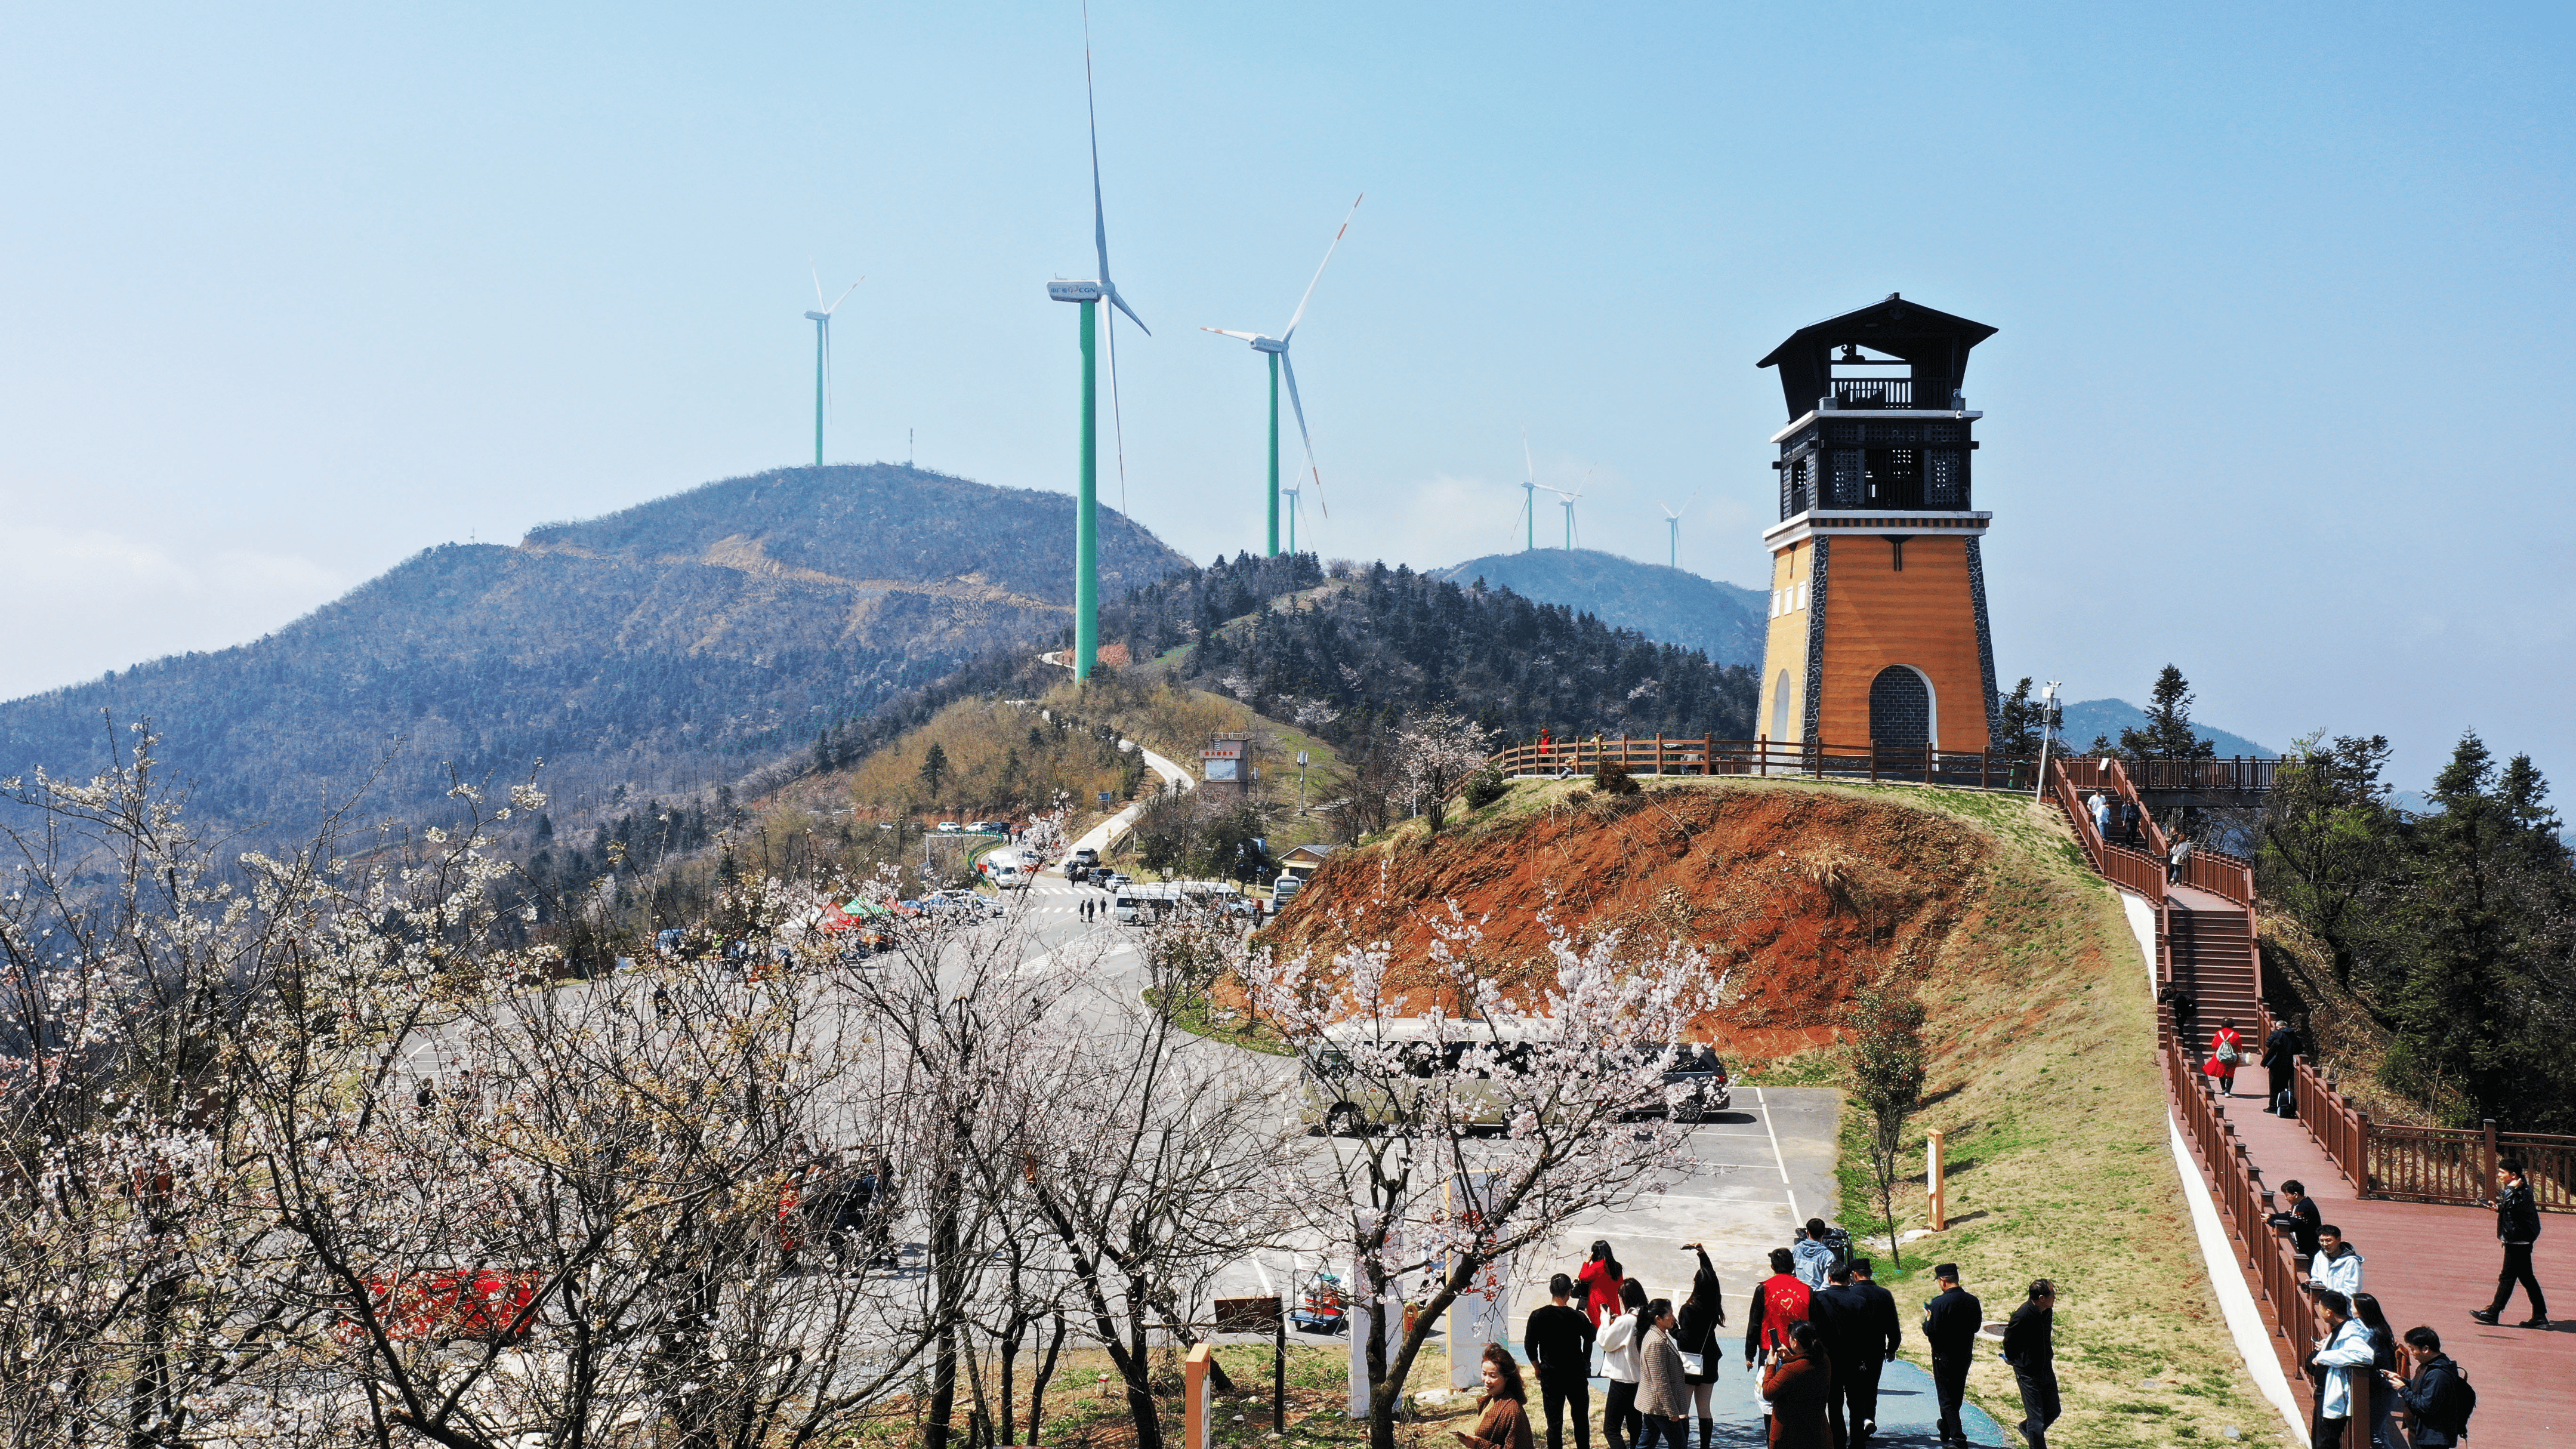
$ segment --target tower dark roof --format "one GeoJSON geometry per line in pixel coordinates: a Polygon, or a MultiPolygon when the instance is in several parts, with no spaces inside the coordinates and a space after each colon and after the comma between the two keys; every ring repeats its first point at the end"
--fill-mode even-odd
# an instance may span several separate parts
{"type": "Polygon", "coordinates": [[[1813,410],[1830,385],[1832,353],[1849,343],[1913,364],[1914,396],[1933,406],[1943,405],[1952,392],[1962,389],[1969,350],[1999,329],[1914,303],[1893,292],[1881,302],[1801,328],[1759,361],[1757,367],[1779,366],[1789,418],[1793,419],[1813,410]]]}

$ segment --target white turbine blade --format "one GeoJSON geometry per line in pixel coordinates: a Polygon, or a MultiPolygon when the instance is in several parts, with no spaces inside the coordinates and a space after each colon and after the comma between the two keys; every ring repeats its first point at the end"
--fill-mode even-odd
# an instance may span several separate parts
{"type": "Polygon", "coordinates": [[[819,269],[815,266],[813,258],[809,254],[809,272],[812,276],[817,302],[818,311],[823,309],[823,293],[819,279],[819,269]]]}
{"type": "Polygon", "coordinates": [[[1260,335],[1224,329],[1202,326],[1200,330],[1252,342],[1260,340],[1260,335]]]}
{"type": "Polygon", "coordinates": [[[834,299],[831,305],[822,309],[827,316],[837,311],[837,308],[855,289],[865,278],[862,278],[857,281],[854,281],[839,297],[834,299]]]}
{"type": "Polygon", "coordinates": [[[1329,519],[1329,508],[1323,496],[1319,470],[1317,469],[1291,361],[1286,353],[1281,353],[1279,357],[1309,464],[1310,474],[1314,479],[1320,507],[1324,508],[1325,516],[1329,519]]]}
{"type": "Polygon", "coordinates": [[[1534,480],[1535,473],[1534,462],[1529,446],[1527,430],[1524,426],[1523,434],[1525,461],[1525,479],[1534,480]]]}
{"type": "Polygon", "coordinates": [[[1120,402],[1119,382],[1114,343],[1115,319],[1114,313],[1108,318],[1106,328],[1113,400],[1113,426],[1120,487],[1120,514],[1132,516],[1128,507],[1123,445],[1123,413],[1120,402]]]}
{"type": "Polygon", "coordinates": [[[1150,330],[1137,315],[1114,286],[1107,287],[1109,301],[1120,311],[1125,313],[1136,326],[1147,335],[1151,335],[1150,330]]]}
{"type": "Polygon", "coordinates": [[[1687,498],[1681,510],[1674,513],[1673,517],[1677,520],[1687,513],[1688,508],[1694,503],[1700,492],[1704,491],[1704,487],[1694,489],[1693,493],[1687,498]]]}
{"type": "Polygon", "coordinates": [[[1355,200],[1351,211],[1328,247],[1327,251],[1281,338],[1284,345],[1290,341],[1305,312],[1313,294],[1340,241],[1346,233],[1351,220],[1364,196],[1362,192],[1355,200]]]}

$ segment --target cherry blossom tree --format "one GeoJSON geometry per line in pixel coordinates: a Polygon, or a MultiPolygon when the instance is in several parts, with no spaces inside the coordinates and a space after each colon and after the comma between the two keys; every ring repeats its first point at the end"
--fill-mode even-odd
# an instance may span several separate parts
{"type": "Polygon", "coordinates": [[[1315,1185],[1301,1200],[1322,1205],[1318,1228],[1346,1247],[1358,1273],[1354,1289],[1380,1323],[1401,1318],[1409,1284],[1421,1311],[1394,1341],[1372,1333],[1366,1348],[1372,1446],[1391,1449],[1402,1387],[1439,1317],[1493,1268],[1523,1248],[1551,1241],[1579,1217],[1622,1208],[1694,1164],[1665,1103],[1666,1044],[1685,1040],[1694,1015],[1707,1007],[1705,960],[1681,944],[1627,951],[1616,934],[1582,945],[1552,927],[1549,968],[1529,986],[1507,989],[1483,948],[1481,926],[1450,907],[1427,959],[1399,983],[1394,953],[1382,943],[1321,955],[1251,950],[1239,969],[1258,1015],[1293,1047],[1310,1093],[1338,1140],[1310,1161],[1315,1185]]]}
{"type": "Polygon", "coordinates": [[[1398,733],[1397,758],[1404,782],[1426,816],[1430,832],[1436,834],[1444,827],[1448,796],[1487,761],[1487,730],[1468,721],[1445,707],[1411,717],[1398,733]]]}

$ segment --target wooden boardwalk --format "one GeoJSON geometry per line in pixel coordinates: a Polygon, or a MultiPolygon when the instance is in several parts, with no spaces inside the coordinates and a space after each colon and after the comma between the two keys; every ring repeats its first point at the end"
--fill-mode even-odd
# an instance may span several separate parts
{"type": "MultiPolygon", "coordinates": [[[[2257,1065],[2239,1073],[2239,1096],[2223,1104],[2265,1185],[2276,1191],[2283,1180],[2299,1180],[2316,1201],[2326,1223],[2340,1227],[2364,1258],[2364,1289],[2378,1298],[2398,1335],[2419,1324],[2433,1327],[2480,1394],[2469,1443],[2480,1449],[2576,1444],[2576,1320],[2576,1218],[2546,1213],[2535,1257],[2544,1292],[2554,1296],[2558,1327],[2546,1331],[2513,1328],[2531,1312],[2518,1289],[2500,1327],[2485,1327],[2468,1316],[2490,1303],[2502,1254],[2494,1236],[2494,1213],[2472,1208],[2362,1199],[2302,1123],[2265,1114],[2260,1096],[2267,1073],[2257,1065]]],[[[2302,1383],[2294,1364],[2285,1364],[2296,1387],[2302,1383]]]]}

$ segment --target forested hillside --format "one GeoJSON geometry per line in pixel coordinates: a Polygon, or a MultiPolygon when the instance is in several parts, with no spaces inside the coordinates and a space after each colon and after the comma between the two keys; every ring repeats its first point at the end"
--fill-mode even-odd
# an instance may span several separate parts
{"type": "Polygon", "coordinates": [[[1507,590],[1447,582],[1398,565],[1341,566],[1333,578],[1310,556],[1237,560],[1181,571],[1132,593],[1104,622],[1104,637],[1122,638],[1140,660],[1194,645],[1172,662],[1185,680],[1240,698],[1265,715],[1307,727],[1338,743],[1353,742],[1376,725],[1427,707],[1446,706],[1507,736],[1530,737],[1544,727],[1562,734],[1740,733],[1749,730],[1757,686],[1748,668],[1715,664],[1699,650],[1654,642],[1564,606],[1535,603],[1507,590]]]}
{"type": "Polygon", "coordinates": [[[1681,569],[1634,560],[1598,550],[1543,548],[1477,558],[1434,574],[1438,579],[1470,585],[1481,579],[1492,588],[1508,588],[1525,598],[1595,615],[1607,626],[1634,630],[1647,639],[1698,649],[1720,664],[1760,665],[1763,652],[1767,593],[1717,581],[1681,569]]]}
{"type": "MultiPolygon", "coordinates": [[[[42,767],[83,777],[103,760],[109,736],[101,721],[153,720],[167,772],[197,782],[196,810],[237,823],[268,821],[293,834],[373,780],[362,813],[410,816],[445,795],[451,776],[520,778],[541,759],[560,808],[577,809],[726,781],[985,653],[1033,649],[1070,619],[1072,500],[1067,495],[994,487],[893,465],[786,469],[718,482],[591,521],[540,526],[519,547],[447,545],[427,551],[265,639],[228,650],[160,659],[100,680],[0,705],[0,774],[42,767]]],[[[1188,562],[1121,515],[1103,512],[1103,583],[1113,590],[1147,582],[1188,562]]]]}

